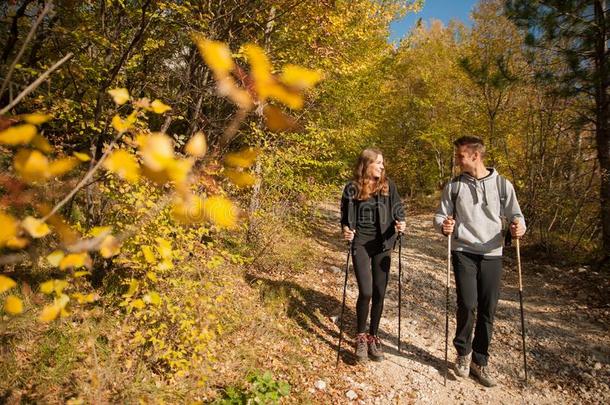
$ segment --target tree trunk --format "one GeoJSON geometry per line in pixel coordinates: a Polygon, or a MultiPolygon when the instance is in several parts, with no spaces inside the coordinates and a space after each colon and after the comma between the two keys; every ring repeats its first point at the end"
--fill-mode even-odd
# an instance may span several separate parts
{"type": "Polygon", "coordinates": [[[596,0],[594,3],[595,13],[595,17],[598,28],[598,35],[596,40],[595,53],[596,76],[595,97],[596,119],[596,139],[601,178],[600,185],[601,222],[602,228],[602,264],[610,264],[610,146],[608,86],[609,82],[608,73],[608,62],[606,55],[608,50],[607,45],[608,38],[607,31],[607,22],[604,13],[606,6],[606,0],[596,0]]]}

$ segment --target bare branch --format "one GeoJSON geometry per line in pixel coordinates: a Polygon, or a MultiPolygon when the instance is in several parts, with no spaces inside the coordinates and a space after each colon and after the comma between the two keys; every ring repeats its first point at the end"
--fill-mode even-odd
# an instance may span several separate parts
{"type": "Polygon", "coordinates": [[[44,8],[32,26],[19,52],[16,56],[11,64],[2,84],[0,88],[0,98],[5,90],[9,82],[15,67],[23,54],[28,44],[31,40],[37,28],[40,24],[44,18],[53,7],[52,2],[53,1],[49,1],[44,8]]]}
{"type": "Polygon", "coordinates": [[[43,222],[47,220],[66,204],[79,190],[87,184],[95,172],[96,172],[112,150],[116,144],[116,143],[123,135],[126,131],[120,131],[117,135],[101,157],[98,161],[85,175],[81,180],[69,194],[62,200],[46,215],[42,219],[43,222]]]}
{"type": "Polygon", "coordinates": [[[33,91],[43,82],[56,70],[67,61],[75,55],[73,53],[69,53],[56,63],[39,77],[25,89],[8,105],[1,110],[0,111],[0,115],[4,115],[20,102],[23,98],[33,91]]]}

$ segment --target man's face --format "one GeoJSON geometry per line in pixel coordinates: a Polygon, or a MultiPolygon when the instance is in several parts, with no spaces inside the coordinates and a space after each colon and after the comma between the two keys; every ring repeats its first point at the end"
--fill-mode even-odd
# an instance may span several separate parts
{"type": "Polygon", "coordinates": [[[480,159],[480,153],[472,150],[466,145],[456,147],[455,152],[455,162],[460,168],[462,172],[472,172],[480,159]]]}

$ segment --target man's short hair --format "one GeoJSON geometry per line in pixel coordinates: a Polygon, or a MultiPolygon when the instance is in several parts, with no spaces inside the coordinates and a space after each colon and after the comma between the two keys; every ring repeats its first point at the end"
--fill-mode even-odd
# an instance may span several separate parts
{"type": "Polygon", "coordinates": [[[471,151],[478,151],[484,158],[486,149],[483,140],[477,137],[473,136],[462,136],[454,141],[454,146],[459,147],[463,146],[467,146],[471,151]]]}

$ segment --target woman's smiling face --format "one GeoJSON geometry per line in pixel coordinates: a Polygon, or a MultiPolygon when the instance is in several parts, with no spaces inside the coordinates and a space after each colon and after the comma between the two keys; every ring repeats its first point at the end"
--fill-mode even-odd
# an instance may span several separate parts
{"type": "Polygon", "coordinates": [[[382,173],[383,173],[384,168],[384,164],[383,157],[380,153],[374,162],[369,165],[368,170],[369,175],[374,178],[380,178],[382,173]]]}

